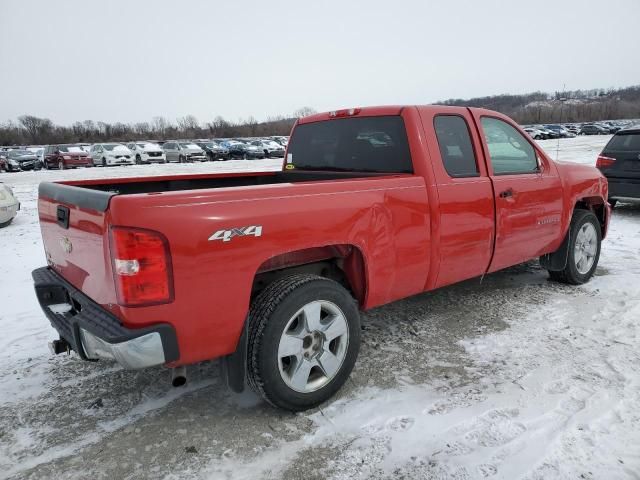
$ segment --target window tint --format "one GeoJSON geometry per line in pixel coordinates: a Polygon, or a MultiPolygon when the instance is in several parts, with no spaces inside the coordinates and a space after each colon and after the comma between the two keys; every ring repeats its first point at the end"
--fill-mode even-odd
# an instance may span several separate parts
{"type": "Polygon", "coordinates": [[[640,133],[636,132],[630,132],[628,133],[619,133],[613,136],[610,141],[605,148],[603,153],[610,151],[636,151],[640,152],[640,133]]]}
{"type": "Polygon", "coordinates": [[[482,117],[481,122],[488,148],[493,169],[495,174],[533,173],[538,171],[537,159],[534,148],[515,128],[503,121],[495,118],[487,117],[482,117]]]}
{"type": "Polygon", "coordinates": [[[434,120],[434,125],[442,160],[447,173],[452,177],[461,177],[478,176],[478,171],[477,164],[468,128],[467,123],[462,117],[454,115],[437,115],[434,120]]]}
{"type": "Polygon", "coordinates": [[[290,162],[298,169],[317,170],[344,170],[349,171],[411,173],[413,169],[404,122],[400,116],[378,116],[374,117],[344,118],[299,125],[295,129],[289,145],[290,162]]]}

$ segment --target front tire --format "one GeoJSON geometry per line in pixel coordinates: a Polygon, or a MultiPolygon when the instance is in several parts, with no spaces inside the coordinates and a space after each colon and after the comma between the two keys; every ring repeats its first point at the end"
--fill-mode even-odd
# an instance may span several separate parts
{"type": "Polygon", "coordinates": [[[58,169],[60,170],[64,170],[65,168],[64,161],[60,160],[58,164],[58,169]]]}
{"type": "Polygon", "coordinates": [[[598,219],[591,211],[578,209],[573,214],[569,231],[570,236],[568,254],[566,265],[564,269],[560,271],[549,271],[550,278],[559,282],[577,285],[584,284],[593,276],[598,264],[601,248],[601,228],[598,219]]]}
{"type": "Polygon", "coordinates": [[[335,281],[314,275],[293,275],[277,280],[265,288],[253,302],[248,321],[249,333],[247,367],[248,382],[253,390],[274,406],[292,411],[302,411],[316,406],[330,398],[342,387],[352,370],[358,354],[360,342],[360,324],[357,304],[347,290],[335,281]]]}

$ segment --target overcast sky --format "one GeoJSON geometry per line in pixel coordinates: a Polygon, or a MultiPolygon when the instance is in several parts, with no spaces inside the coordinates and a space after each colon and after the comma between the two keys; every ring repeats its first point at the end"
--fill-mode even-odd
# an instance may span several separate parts
{"type": "Polygon", "coordinates": [[[128,122],[145,121],[161,114],[171,120],[191,113],[203,122],[220,115],[233,121],[253,115],[258,120],[309,106],[319,110],[379,104],[430,103],[438,100],[508,93],[570,89],[640,85],[640,0],[537,0],[533,1],[461,0],[272,1],[84,0],[0,0],[0,123],[23,114],[45,116],[62,125],[85,119],[128,122]]]}

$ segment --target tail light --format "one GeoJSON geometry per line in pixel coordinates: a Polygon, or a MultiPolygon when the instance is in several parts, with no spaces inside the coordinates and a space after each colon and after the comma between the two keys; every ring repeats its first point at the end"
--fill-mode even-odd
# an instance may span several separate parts
{"type": "Polygon", "coordinates": [[[161,233],[149,230],[123,227],[112,227],[110,234],[110,244],[113,272],[118,302],[121,306],[138,306],[168,303],[173,300],[173,278],[170,251],[167,240],[161,233]]]}
{"type": "Polygon", "coordinates": [[[614,158],[608,157],[601,155],[597,158],[596,166],[597,168],[608,167],[612,166],[616,161],[616,159],[614,158]]]}

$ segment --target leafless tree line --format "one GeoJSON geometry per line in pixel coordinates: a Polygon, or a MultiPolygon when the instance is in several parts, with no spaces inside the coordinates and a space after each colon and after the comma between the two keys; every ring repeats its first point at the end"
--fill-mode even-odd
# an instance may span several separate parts
{"type": "Polygon", "coordinates": [[[0,145],[43,145],[57,143],[92,143],[112,141],[158,140],[173,138],[178,139],[213,138],[288,135],[296,118],[309,115],[315,112],[311,107],[302,107],[289,116],[276,116],[259,123],[254,117],[234,122],[217,115],[212,121],[201,123],[192,115],[178,118],[173,122],[162,116],[155,117],[149,122],[127,123],[111,123],[91,120],[79,121],[69,126],[56,125],[50,119],[29,115],[20,116],[16,122],[10,121],[0,125],[0,145]]]}
{"type": "Polygon", "coordinates": [[[566,123],[619,119],[640,119],[640,85],[619,89],[599,89],[556,92],[552,94],[537,92],[521,95],[504,95],[476,98],[468,100],[452,99],[440,103],[447,105],[453,105],[488,108],[506,114],[521,124],[566,123]]]}

